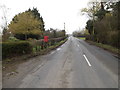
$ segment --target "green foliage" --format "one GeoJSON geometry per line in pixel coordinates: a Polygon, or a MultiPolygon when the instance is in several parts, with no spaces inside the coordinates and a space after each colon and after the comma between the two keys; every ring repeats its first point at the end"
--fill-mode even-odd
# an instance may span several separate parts
{"type": "Polygon", "coordinates": [[[40,14],[37,9],[38,8],[33,8],[33,10],[29,10],[33,13],[34,18],[36,18],[43,24],[40,25],[40,29],[43,31],[45,31],[44,26],[45,26],[44,23],[42,16],[40,16],[40,14]]]}
{"type": "Polygon", "coordinates": [[[89,42],[91,44],[92,44],[105,49],[112,52],[120,55],[120,49],[113,47],[111,45],[99,43],[94,42],[90,41],[86,41],[89,42]]]}
{"type": "Polygon", "coordinates": [[[106,44],[119,48],[120,46],[119,40],[120,38],[119,34],[120,32],[120,19],[119,21],[120,17],[119,18],[120,10],[120,1],[115,3],[114,3],[111,8],[112,8],[111,11],[109,11],[106,9],[104,9],[103,4],[101,4],[101,8],[96,12],[95,16],[97,17],[94,21],[93,23],[93,20],[88,20],[86,24],[87,24],[86,26],[86,30],[87,28],[88,30],[90,34],[90,35],[87,36],[86,39],[89,40],[95,41],[101,43],[106,44]],[[94,34],[93,32],[94,29],[94,34]]]}
{"type": "Polygon", "coordinates": [[[113,16],[117,21],[117,29],[120,30],[120,1],[118,2],[114,5],[113,12],[113,16]]]}
{"type": "Polygon", "coordinates": [[[14,37],[9,37],[8,41],[18,41],[20,40],[14,37]]]}
{"type": "Polygon", "coordinates": [[[14,36],[18,39],[23,40],[31,38],[34,39],[38,39],[42,36],[39,36],[42,34],[34,34],[30,33],[32,34],[15,34],[14,36]]]}
{"type": "Polygon", "coordinates": [[[10,25],[9,26],[9,30],[14,34],[18,34],[18,33],[22,34],[35,33],[40,33],[40,30],[38,29],[40,22],[36,19],[34,19],[34,18],[30,12],[25,12],[20,14],[17,16],[17,20],[19,21],[12,21],[10,25]]]}
{"type": "Polygon", "coordinates": [[[86,27],[86,28],[90,34],[90,36],[93,32],[93,20],[88,20],[86,24],[87,24],[86,27]]]}
{"type": "Polygon", "coordinates": [[[49,36],[49,38],[54,38],[65,37],[66,35],[66,31],[64,30],[60,30],[49,28],[51,29],[44,32],[44,36],[49,36]]]}
{"type": "MultiPolygon", "coordinates": [[[[61,38],[57,38],[49,39],[49,42],[46,43],[42,40],[44,39],[38,40],[34,40],[30,38],[29,41],[21,41],[13,42],[15,41],[9,42],[11,41],[7,42],[1,42],[2,46],[2,55],[3,59],[10,58],[15,57],[13,56],[18,56],[26,54],[34,53],[39,52],[48,48],[51,46],[53,46],[62,41],[63,40],[64,40],[68,37],[59,37],[61,38]]],[[[15,38],[13,40],[13,38],[12,36],[13,41],[15,38]]]]}
{"type": "Polygon", "coordinates": [[[75,31],[71,34],[75,37],[85,37],[85,31],[84,30],[82,31],[75,31]]]}
{"type": "Polygon", "coordinates": [[[32,35],[34,39],[35,38],[37,37],[38,40],[38,35],[40,36],[44,30],[44,22],[42,17],[40,17],[40,15],[37,9],[35,8],[32,9],[34,10],[29,9],[29,10],[22,13],[20,13],[14,17],[10,24],[9,25],[9,31],[13,33],[15,36],[15,37],[24,40],[22,39],[32,38],[32,35]]]}
{"type": "Polygon", "coordinates": [[[29,42],[25,41],[21,41],[17,42],[3,42],[2,45],[2,55],[3,59],[8,57],[12,57],[17,55],[21,55],[31,53],[32,52],[32,48],[29,42]]]}
{"type": "Polygon", "coordinates": [[[87,38],[83,37],[78,37],[78,39],[86,40],[85,39],[87,38]]]}
{"type": "Polygon", "coordinates": [[[102,9],[100,9],[95,15],[97,16],[99,20],[102,20],[107,12],[106,10],[102,9]]]}

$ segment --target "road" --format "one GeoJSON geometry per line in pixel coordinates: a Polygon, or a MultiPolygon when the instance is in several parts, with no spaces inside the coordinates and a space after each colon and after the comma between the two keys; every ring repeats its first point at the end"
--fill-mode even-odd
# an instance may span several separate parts
{"type": "MultiPolygon", "coordinates": [[[[21,82],[15,87],[20,88],[118,88],[118,58],[114,57],[113,54],[110,53],[102,49],[95,46],[91,45],[87,43],[83,40],[79,40],[79,39],[73,37],[69,37],[68,41],[58,48],[50,53],[41,57],[43,62],[42,63],[38,65],[26,75],[25,74],[24,78],[16,82],[21,82]]],[[[15,85],[11,86],[14,87],[14,86],[15,85]]]]}

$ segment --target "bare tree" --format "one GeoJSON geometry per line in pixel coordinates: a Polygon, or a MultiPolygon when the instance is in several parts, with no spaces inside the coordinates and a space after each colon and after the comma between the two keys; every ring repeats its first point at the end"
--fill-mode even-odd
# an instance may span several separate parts
{"type": "Polygon", "coordinates": [[[0,8],[1,14],[2,12],[2,17],[1,17],[3,22],[2,22],[0,26],[2,30],[0,33],[4,35],[7,31],[8,27],[8,20],[7,15],[8,17],[8,13],[9,7],[8,9],[5,5],[1,5],[0,8]]]}

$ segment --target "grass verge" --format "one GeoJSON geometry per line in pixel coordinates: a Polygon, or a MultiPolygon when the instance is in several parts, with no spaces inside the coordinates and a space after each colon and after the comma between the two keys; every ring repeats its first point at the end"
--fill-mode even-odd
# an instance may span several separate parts
{"type": "Polygon", "coordinates": [[[79,39],[85,40],[85,37],[76,37],[79,39]]]}
{"type": "Polygon", "coordinates": [[[115,54],[116,54],[120,55],[120,49],[113,47],[109,45],[104,44],[91,41],[86,40],[86,42],[90,43],[91,44],[99,47],[109,51],[115,54]]]}

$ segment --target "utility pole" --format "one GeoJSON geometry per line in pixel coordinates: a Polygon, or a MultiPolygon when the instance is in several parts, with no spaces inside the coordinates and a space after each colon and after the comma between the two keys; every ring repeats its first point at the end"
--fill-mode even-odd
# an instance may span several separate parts
{"type": "Polygon", "coordinates": [[[95,12],[95,8],[94,3],[96,2],[93,2],[93,36],[94,34],[94,20],[95,20],[94,16],[95,12]]]}
{"type": "Polygon", "coordinates": [[[65,29],[65,21],[64,23],[64,31],[65,29]]]}

